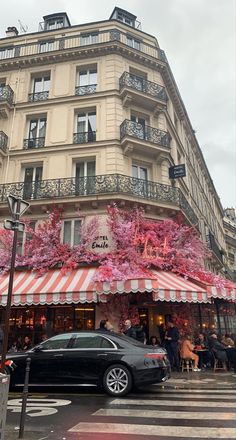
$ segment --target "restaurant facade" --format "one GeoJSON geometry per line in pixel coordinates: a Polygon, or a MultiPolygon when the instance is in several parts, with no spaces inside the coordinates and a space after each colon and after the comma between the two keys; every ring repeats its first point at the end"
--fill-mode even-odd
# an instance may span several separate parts
{"type": "MultiPolygon", "coordinates": [[[[109,319],[113,326],[115,331],[122,331],[123,321],[128,318],[144,325],[148,337],[155,335],[159,336],[159,326],[166,323],[172,317],[181,332],[191,332],[191,333],[216,331],[222,334],[227,333],[236,334],[236,289],[217,289],[191,281],[171,273],[160,271],[153,271],[153,277],[148,279],[135,279],[123,281],[103,282],[97,282],[93,280],[97,267],[84,267],[64,274],[59,270],[51,270],[41,277],[31,271],[18,271],[15,274],[12,306],[10,322],[10,344],[14,341],[27,335],[35,344],[41,341],[44,335],[48,337],[63,332],[87,330],[93,330],[99,326],[100,319],[109,319]]],[[[0,296],[1,300],[0,317],[4,322],[4,306],[7,300],[8,280],[8,275],[2,275],[0,279],[0,296]]]]}

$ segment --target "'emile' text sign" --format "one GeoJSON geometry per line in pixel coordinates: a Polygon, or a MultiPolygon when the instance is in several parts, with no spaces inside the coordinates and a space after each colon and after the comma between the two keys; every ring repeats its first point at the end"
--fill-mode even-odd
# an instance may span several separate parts
{"type": "Polygon", "coordinates": [[[169,177],[170,179],[174,179],[187,176],[186,175],[186,173],[185,164],[181,164],[179,165],[173,166],[169,168],[169,177]]]}

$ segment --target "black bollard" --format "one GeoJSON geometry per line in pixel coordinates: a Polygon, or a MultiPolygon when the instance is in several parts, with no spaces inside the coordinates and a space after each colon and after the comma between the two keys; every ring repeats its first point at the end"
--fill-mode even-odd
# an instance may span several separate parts
{"type": "Polygon", "coordinates": [[[22,399],[21,416],[20,420],[19,439],[22,439],[24,435],[24,429],[25,421],[26,409],[28,394],[28,390],[29,376],[30,368],[31,358],[28,357],[26,360],[26,368],[24,385],[22,399]]]}

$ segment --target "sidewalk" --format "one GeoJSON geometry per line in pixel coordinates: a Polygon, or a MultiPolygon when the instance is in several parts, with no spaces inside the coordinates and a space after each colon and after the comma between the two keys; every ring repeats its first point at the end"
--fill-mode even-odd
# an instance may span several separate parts
{"type": "Polygon", "coordinates": [[[171,377],[167,382],[158,385],[163,388],[167,389],[173,388],[196,389],[200,389],[204,387],[204,389],[225,389],[227,393],[227,389],[236,389],[236,375],[232,372],[226,372],[222,371],[214,373],[211,369],[210,371],[192,372],[172,372],[171,377]]]}

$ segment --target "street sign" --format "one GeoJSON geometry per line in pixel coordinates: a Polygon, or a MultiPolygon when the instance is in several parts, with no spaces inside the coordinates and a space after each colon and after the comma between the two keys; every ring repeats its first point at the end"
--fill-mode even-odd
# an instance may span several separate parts
{"type": "Polygon", "coordinates": [[[174,179],[187,176],[186,175],[186,171],[185,164],[179,164],[181,165],[176,165],[169,168],[169,177],[170,179],[174,179]]]}
{"type": "Polygon", "coordinates": [[[21,222],[17,222],[10,220],[5,220],[4,223],[4,228],[7,230],[13,230],[17,229],[20,232],[24,232],[25,226],[25,224],[21,222]]]}
{"type": "Polygon", "coordinates": [[[18,214],[20,216],[27,210],[30,205],[29,203],[23,200],[18,197],[11,195],[10,194],[7,198],[10,211],[14,215],[18,214]],[[19,208],[18,205],[18,200],[19,202],[19,208]]]}

